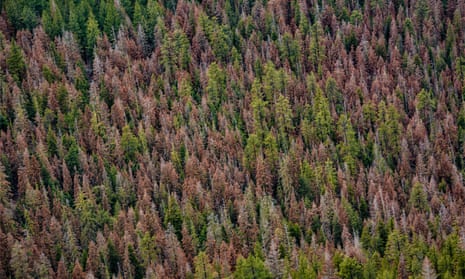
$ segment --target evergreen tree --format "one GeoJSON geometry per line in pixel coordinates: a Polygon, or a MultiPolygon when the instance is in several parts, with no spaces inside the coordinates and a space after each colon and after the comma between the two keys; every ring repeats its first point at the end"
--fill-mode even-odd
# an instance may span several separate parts
{"type": "Polygon", "coordinates": [[[107,253],[108,267],[110,274],[116,275],[118,274],[120,269],[119,267],[121,264],[121,257],[118,252],[113,241],[109,240],[107,246],[107,253]]]}
{"type": "MultiPolygon", "coordinates": [[[[38,22],[36,11],[35,2],[39,1],[19,0],[5,0],[4,4],[5,10],[9,20],[13,25],[16,30],[27,29],[31,29],[35,27],[38,22]]],[[[41,10],[37,10],[40,14],[41,10]]]]}
{"type": "Polygon", "coordinates": [[[65,157],[65,161],[69,170],[73,176],[75,173],[80,171],[79,152],[79,147],[74,139],[73,139],[67,153],[65,157]]]}
{"type": "MultiPolygon", "coordinates": [[[[110,1],[106,3],[105,8],[105,15],[103,23],[103,30],[107,35],[112,42],[116,39],[116,34],[117,34],[121,24],[122,20],[120,13],[116,8],[114,5],[113,1],[110,1]]],[[[88,31],[89,33],[89,28],[88,31]]]]}
{"type": "Polygon", "coordinates": [[[343,279],[355,279],[362,278],[363,273],[363,269],[361,264],[356,260],[354,258],[348,257],[344,257],[343,261],[339,264],[339,268],[338,275],[343,279]]]}
{"type": "Polygon", "coordinates": [[[139,263],[139,258],[135,251],[133,246],[131,245],[128,246],[129,259],[133,268],[134,268],[134,279],[140,279],[144,278],[145,273],[144,268],[140,262],[139,263]]]}
{"type": "Polygon", "coordinates": [[[292,110],[288,99],[282,95],[279,95],[278,99],[275,106],[275,113],[276,121],[278,132],[278,139],[281,147],[285,150],[287,150],[289,145],[287,135],[292,134],[293,127],[292,120],[292,110]]]}
{"type": "Polygon", "coordinates": [[[218,112],[221,104],[226,98],[226,75],[224,71],[218,66],[216,62],[215,62],[210,65],[207,75],[208,77],[208,82],[206,90],[208,94],[209,107],[214,116],[218,112]]]}
{"type": "Polygon", "coordinates": [[[268,102],[264,100],[264,96],[261,85],[260,81],[256,78],[252,85],[251,92],[252,98],[251,102],[251,106],[253,110],[254,124],[254,130],[256,134],[261,136],[266,131],[267,127],[267,110],[268,102]]]}
{"type": "Polygon", "coordinates": [[[234,279],[260,279],[273,278],[271,273],[266,267],[261,259],[251,255],[247,258],[240,257],[237,261],[236,267],[236,271],[234,273],[234,279]]]}
{"type": "Polygon", "coordinates": [[[97,39],[100,34],[98,23],[95,18],[93,14],[91,13],[87,21],[86,28],[86,49],[85,47],[87,57],[90,61],[93,56],[93,54],[94,48],[97,42],[97,39]]]}
{"type": "Polygon", "coordinates": [[[214,271],[213,267],[209,262],[208,255],[204,252],[200,252],[194,259],[194,265],[195,271],[194,278],[197,279],[210,279],[217,278],[218,274],[214,271]]]}
{"type": "Polygon", "coordinates": [[[121,139],[121,146],[124,153],[124,157],[126,161],[127,162],[136,160],[136,156],[139,152],[140,148],[140,144],[138,138],[132,133],[131,128],[127,125],[123,127],[123,129],[121,139]]]}
{"type": "Polygon", "coordinates": [[[317,86],[316,93],[313,105],[315,135],[320,141],[324,141],[329,138],[332,138],[333,128],[332,119],[329,108],[329,104],[328,99],[324,96],[322,91],[317,86]]]}
{"type": "Polygon", "coordinates": [[[16,44],[14,40],[13,42],[10,51],[7,56],[6,61],[8,71],[16,82],[19,83],[23,81],[26,76],[26,64],[24,60],[23,55],[20,48],[16,44]]]}
{"type": "Polygon", "coordinates": [[[410,194],[410,201],[409,201],[412,208],[416,208],[420,210],[425,211],[428,209],[428,202],[426,194],[423,189],[423,186],[418,182],[414,183],[414,184],[410,194]]]}
{"type": "Polygon", "coordinates": [[[44,11],[42,17],[42,22],[45,31],[51,39],[52,38],[61,35],[64,27],[64,21],[59,7],[56,3],[55,0],[50,0],[50,2],[49,9],[44,11]]]}
{"type": "Polygon", "coordinates": [[[80,192],[75,202],[76,210],[79,217],[80,222],[81,226],[80,229],[80,244],[86,249],[88,244],[91,240],[95,239],[98,226],[98,221],[96,217],[97,207],[96,209],[95,201],[91,199],[91,197],[88,193],[84,193],[80,192]]]}
{"type": "Polygon", "coordinates": [[[171,224],[178,239],[181,239],[182,235],[181,233],[183,221],[182,218],[182,213],[180,208],[176,199],[172,194],[168,198],[168,203],[165,209],[164,216],[164,223],[165,227],[167,227],[171,224]]]}
{"type": "Polygon", "coordinates": [[[299,256],[298,261],[298,265],[297,269],[292,272],[292,278],[295,279],[316,279],[317,275],[315,271],[309,263],[307,258],[306,257],[303,253],[300,253],[299,256]]]}

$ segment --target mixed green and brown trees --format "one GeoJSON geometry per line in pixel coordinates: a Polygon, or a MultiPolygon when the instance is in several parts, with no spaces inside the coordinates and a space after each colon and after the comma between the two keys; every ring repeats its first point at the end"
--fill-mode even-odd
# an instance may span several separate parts
{"type": "Polygon", "coordinates": [[[0,1],[0,278],[449,278],[465,278],[464,184],[465,164],[465,52],[465,5],[460,1],[281,1],[273,1],[37,0],[0,1]]]}

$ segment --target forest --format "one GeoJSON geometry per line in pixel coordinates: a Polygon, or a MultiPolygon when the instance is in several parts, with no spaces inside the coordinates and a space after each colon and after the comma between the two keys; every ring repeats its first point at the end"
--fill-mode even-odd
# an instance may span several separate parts
{"type": "Polygon", "coordinates": [[[219,278],[418,279],[465,279],[465,0],[0,0],[0,278],[113,279],[171,278],[208,279],[219,278]]]}

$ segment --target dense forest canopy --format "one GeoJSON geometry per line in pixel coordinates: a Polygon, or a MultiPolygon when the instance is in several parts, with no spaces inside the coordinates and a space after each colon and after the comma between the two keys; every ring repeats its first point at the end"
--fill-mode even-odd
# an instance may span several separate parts
{"type": "Polygon", "coordinates": [[[145,0],[0,0],[0,278],[381,278],[465,278],[465,0],[145,0]]]}

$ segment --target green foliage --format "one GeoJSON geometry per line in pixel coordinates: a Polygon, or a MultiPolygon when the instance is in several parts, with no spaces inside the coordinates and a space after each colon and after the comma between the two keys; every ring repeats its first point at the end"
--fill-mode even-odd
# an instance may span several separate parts
{"type": "Polygon", "coordinates": [[[427,1],[425,0],[418,0],[416,4],[415,14],[416,14],[421,30],[422,28],[423,22],[429,15],[429,6],[427,1]]]}
{"type": "Polygon", "coordinates": [[[46,142],[47,140],[47,151],[49,155],[49,156],[54,157],[52,156],[58,155],[58,151],[57,140],[54,131],[53,132],[50,128],[47,133],[46,142]]]}
{"type": "Polygon", "coordinates": [[[301,166],[300,170],[299,181],[299,186],[296,192],[297,196],[303,198],[307,199],[311,201],[315,200],[319,194],[319,190],[316,184],[316,176],[314,171],[310,164],[306,161],[304,161],[301,166]]]}
{"type": "Polygon", "coordinates": [[[71,144],[65,157],[65,161],[69,170],[70,170],[71,174],[73,174],[80,171],[79,151],[79,147],[75,140],[73,139],[72,138],[71,143],[71,144]]]}
{"type": "Polygon", "coordinates": [[[140,144],[138,138],[132,133],[131,128],[127,125],[123,127],[121,139],[121,147],[124,153],[124,157],[126,161],[127,162],[131,161],[135,161],[136,157],[140,150],[140,144]]]}
{"type": "Polygon", "coordinates": [[[339,119],[337,127],[337,133],[341,141],[337,146],[341,158],[348,169],[352,174],[355,174],[357,165],[356,164],[357,160],[360,156],[360,148],[359,141],[357,140],[355,132],[349,119],[347,115],[343,114],[339,119]]]}
{"type": "Polygon", "coordinates": [[[174,150],[171,153],[171,160],[173,163],[175,167],[176,171],[180,176],[181,180],[183,180],[184,176],[184,170],[185,162],[187,158],[186,148],[185,145],[181,145],[178,151],[174,150]]]}
{"type": "Polygon", "coordinates": [[[234,279],[262,279],[273,278],[269,270],[267,269],[262,260],[252,255],[247,258],[239,257],[236,264],[236,270],[234,273],[234,279]]]}
{"type": "Polygon", "coordinates": [[[251,171],[255,170],[256,159],[259,154],[261,151],[261,142],[259,138],[256,134],[252,134],[247,138],[247,143],[244,150],[244,166],[250,170],[251,171]]]}
{"type": "Polygon", "coordinates": [[[275,113],[276,121],[278,132],[278,138],[279,146],[286,150],[288,149],[289,145],[288,139],[287,135],[292,134],[293,127],[292,120],[292,110],[288,99],[282,95],[279,95],[278,99],[275,105],[275,113]]]}
{"type": "Polygon", "coordinates": [[[8,121],[7,116],[3,115],[4,114],[0,113],[0,130],[2,131],[6,131],[8,126],[8,121]]]}
{"type": "Polygon", "coordinates": [[[293,279],[315,279],[317,278],[317,274],[315,269],[311,266],[306,256],[302,253],[299,254],[298,263],[298,267],[293,271],[291,273],[293,279]]]}
{"type": "Polygon", "coordinates": [[[438,260],[437,264],[438,268],[438,272],[441,274],[446,274],[450,277],[445,276],[445,278],[462,278],[465,274],[465,250],[459,246],[461,241],[458,235],[454,232],[447,237],[441,248],[438,256],[438,260]]]}
{"type": "Polygon", "coordinates": [[[194,265],[195,273],[194,278],[197,279],[210,279],[217,278],[218,276],[213,267],[209,262],[208,255],[204,252],[200,252],[194,259],[194,265]]]}
{"type": "Polygon", "coordinates": [[[110,274],[118,274],[119,268],[120,263],[121,265],[121,257],[118,252],[116,248],[114,243],[110,240],[107,245],[107,251],[108,267],[110,274]]]}
{"type": "Polygon", "coordinates": [[[6,60],[6,64],[8,69],[8,71],[16,82],[19,83],[23,81],[25,77],[26,73],[26,64],[23,57],[21,50],[16,44],[14,40],[13,42],[10,51],[7,56],[6,60]]]}
{"type": "Polygon", "coordinates": [[[224,71],[220,68],[216,62],[215,62],[210,65],[207,72],[208,79],[208,83],[206,89],[208,96],[208,102],[211,112],[215,115],[218,111],[220,106],[222,102],[226,100],[226,75],[224,71]]]}
{"type": "MultiPolygon", "coordinates": [[[[87,45],[86,37],[87,25],[87,20],[89,16],[90,8],[86,1],[82,1],[75,5],[73,1],[71,1],[70,4],[68,22],[68,29],[75,35],[80,47],[82,51],[86,51],[87,45]]],[[[95,30],[92,31],[95,32],[95,30]]]]}
{"type": "Polygon", "coordinates": [[[164,224],[166,228],[170,225],[174,228],[174,232],[180,240],[182,236],[181,233],[183,221],[182,217],[182,213],[177,201],[175,197],[171,195],[168,197],[168,201],[164,214],[164,224]]]}
{"type": "MultiPolygon", "coordinates": [[[[105,15],[104,19],[103,30],[107,35],[112,42],[116,39],[116,35],[122,22],[122,17],[120,13],[116,8],[114,5],[113,1],[110,1],[106,3],[105,8],[105,15]]],[[[95,35],[89,33],[89,31],[94,32],[90,30],[88,25],[88,35],[93,36],[95,35]]],[[[90,28],[93,29],[93,27],[90,28]]]]}
{"type": "Polygon", "coordinates": [[[431,91],[427,91],[423,89],[418,93],[417,98],[417,103],[416,108],[422,119],[424,123],[430,127],[430,126],[433,121],[433,113],[436,107],[436,101],[431,91]]]}
{"type": "Polygon", "coordinates": [[[69,94],[67,90],[64,86],[60,86],[57,93],[57,99],[60,110],[64,113],[68,112],[69,108],[68,98],[69,94]]]}
{"type": "Polygon", "coordinates": [[[264,75],[262,78],[262,86],[264,94],[265,100],[270,103],[275,103],[280,93],[284,92],[287,77],[283,70],[277,70],[275,65],[269,60],[265,65],[264,71],[264,75]]]}
{"type": "Polygon", "coordinates": [[[42,15],[42,23],[45,31],[51,39],[52,38],[61,35],[65,24],[64,20],[62,16],[60,8],[56,4],[55,0],[50,0],[49,9],[44,11],[42,15]]]}
{"type": "Polygon", "coordinates": [[[294,38],[293,39],[291,34],[287,33],[285,33],[282,39],[281,43],[278,47],[280,52],[280,56],[282,60],[288,60],[291,67],[294,72],[300,73],[300,67],[301,69],[300,61],[300,57],[301,49],[299,43],[294,38]]]}
{"type": "Polygon", "coordinates": [[[465,278],[465,253],[461,197],[465,172],[465,59],[463,55],[463,8],[455,1],[418,0],[407,4],[400,1],[292,1],[63,0],[0,0],[0,135],[0,278],[16,277],[21,278],[78,277],[79,262],[85,272],[99,278],[123,277],[236,278],[465,278]]]}
{"type": "Polygon", "coordinates": [[[144,278],[145,274],[145,272],[144,268],[139,261],[138,256],[135,252],[135,251],[132,245],[129,245],[128,247],[129,259],[134,269],[134,279],[140,279],[144,278]]]}
{"type": "Polygon", "coordinates": [[[354,10],[351,14],[350,16],[350,20],[351,24],[356,25],[360,24],[363,20],[363,16],[361,12],[359,10],[354,10]]]}
{"type": "Polygon", "coordinates": [[[351,31],[349,34],[344,37],[344,44],[347,52],[350,52],[351,50],[355,50],[359,42],[354,31],[351,31]]]}
{"type": "Polygon", "coordinates": [[[13,25],[16,30],[25,29],[31,29],[35,27],[38,22],[36,11],[35,3],[40,1],[20,0],[5,0],[4,7],[9,20],[13,25]]]}
{"type": "Polygon", "coordinates": [[[142,261],[143,266],[146,266],[153,262],[157,259],[157,247],[156,243],[155,236],[151,236],[149,232],[145,232],[142,237],[140,242],[139,249],[140,257],[142,261]]]}
{"type": "Polygon", "coordinates": [[[77,216],[79,216],[81,226],[80,229],[80,241],[83,247],[87,247],[88,243],[95,238],[97,231],[98,225],[99,225],[96,214],[97,210],[96,206],[95,201],[90,198],[86,193],[81,192],[78,196],[75,202],[75,207],[77,212],[77,216]]]}
{"type": "Polygon", "coordinates": [[[400,151],[400,141],[401,129],[399,121],[400,121],[400,116],[397,110],[394,106],[390,105],[387,108],[385,103],[381,102],[378,107],[378,117],[377,121],[379,126],[378,131],[378,135],[381,147],[381,151],[389,166],[394,169],[397,163],[398,159],[398,155],[400,151]]]}
{"type": "Polygon", "coordinates": [[[100,34],[98,23],[95,18],[93,14],[91,13],[87,21],[86,28],[86,42],[85,47],[87,58],[90,59],[94,56],[93,55],[94,48],[97,42],[97,39],[100,34]]]}
{"type": "Polygon", "coordinates": [[[380,270],[381,264],[380,259],[381,261],[381,258],[379,254],[375,252],[376,253],[371,254],[367,260],[367,262],[363,264],[363,278],[371,279],[375,279],[379,277],[382,278],[382,273],[380,270]]]}
{"type": "Polygon", "coordinates": [[[210,19],[206,15],[202,15],[199,19],[200,20],[200,24],[208,39],[209,43],[213,50],[213,52],[219,61],[228,61],[231,42],[231,35],[227,27],[228,26],[218,25],[215,20],[210,19]]]}
{"type": "Polygon", "coordinates": [[[312,40],[310,42],[309,50],[310,52],[309,57],[309,61],[312,63],[313,71],[319,74],[322,74],[322,62],[325,58],[325,47],[322,41],[323,31],[320,21],[316,21],[311,28],[311,36],[312,40]]]}
{"type": "Polygon", "coordinates": [[[269,168],[271,172],[275,172],[278,164],[279,160],[278,146],[276,138],[270,131],[265,137],[263,144],[263,149],[265,157],[265,159],[269,168]]]}
{"type": "Polygon", "coordinates": [[[361,264],[355,259],[350,257],[344,257],[338,268],[338,275],[343,279],[353,279],[362,278],[363,273],[363,269],[361,264]]]}
{"type": "Polygon", "coordinates": [[[401,253],[405,250],[407,242],[406,236],[397,230],[393,230],[389,235],[387,240],[385,253],[385,257],[389,262],[395,266],[398,264],[400,257],[401,253]]]}
{"type": "Polygon", "coordinates": [[[344,98],[334,79],[334,78],[331,77],[327,79],[326,83],[325,92],[329,102],[335,109],[335,110],[338,114],[342,114],[344,110],[344,98]]]}
{"type": "Polygon", "coordinates": [[[412,208],[415,208],[422,211],[427,211],[428,209],[428,202],[426,194],[421,183],[418,182],[414,183],[414,184],[410,194],[410,198],[409,202],[412,208]]]}
{"type": "Polygon", "coordinates": [[[357,211],[354,210],[350,204],[344,198],[343,201],[343,206],[347,215],[349,219],[349,226],[350,232],[354,232],[353,233],[358,235],[362,230],[362,221],[357,211]]]}
{"type": "Polygon", "coordinates": [[[252,85],[251,93],[252,97],[251,106],[253,110],[254,124],[254,130],[258,135],[262,135],[264,131],[268,128],[267,121],[268,107],[268,102],[264,100],[264,94],[262,90],[262,86],[259,80],[255,79],[252,85]]]}
{"type": "Polygon", "coordinates": [[[330,112],[328,99],[323,95],[323,93],[319,87],[316,88],[316,93],[313,105],[314,121],[313,133],[319,141],[324,141],[329,138],[332,138],[333,134],[333,127],[332,118],[330,112]]]}
{"type": "Polygon", "coordinates": [[[191,62],[190,51],[190,44],[188,38],[184,32],[180,29],[176,29],[173,33],[173,44],[174,48],[169,51],[173,51],[177,61],[178,67],[181,69],[188,70],[189,64],[191,62]]]}

